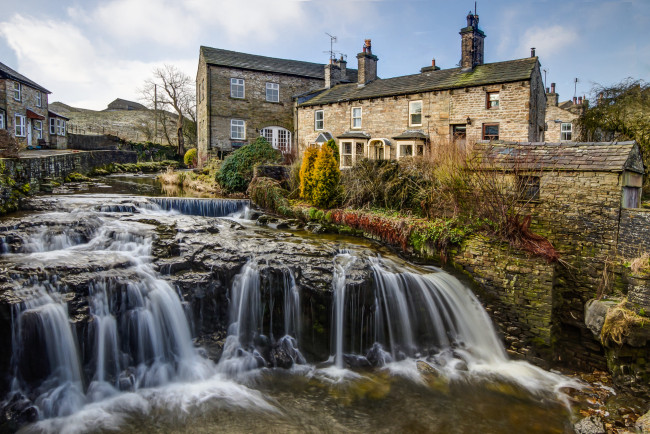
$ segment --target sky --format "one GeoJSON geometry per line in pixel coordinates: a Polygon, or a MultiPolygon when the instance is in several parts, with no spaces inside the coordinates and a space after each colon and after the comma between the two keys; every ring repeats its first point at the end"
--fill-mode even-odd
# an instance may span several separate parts
{"type": "MultiPolygon", "coordinates": [[[[151,76],[154,68],[167,64],[175,65],[191,77],[196,77],[200,45],[275,57],[325,63],[329,60],[330,35],[336,36],[334,50],[347,56],[349,68],[356,68],[356,54],[361,51],[365,39],[372,39],[372,53],[378,56],[378,76],[385,78],[418,73],[421,67],[431,65],[432,57],[442,69],[455,67],[460,59],[460,29],[466,26],[466,14],[474,8],[474,1],[456,0],[347,1],[333,0],[26,0],[20,1],[0,0],[3,12],[0,18],[0,61],[50,90],[49,102],[58,101],[77,107],[100,110],[117,97],[137,101],[144,81],[151,76]]],[[[536,48],[548,86],[556,81],[561,102],[574,97],[574,79],[578,78],[576,95],[588,95],[594,84],[610,85],[629,77],[650,81],[650,39],[645,35],[650,16],[650,0],[551,0],[543,1],[479,0],[477,6],[480,27],[485,33],[485,63],[528,57],[532,46],[536,48]]]]}

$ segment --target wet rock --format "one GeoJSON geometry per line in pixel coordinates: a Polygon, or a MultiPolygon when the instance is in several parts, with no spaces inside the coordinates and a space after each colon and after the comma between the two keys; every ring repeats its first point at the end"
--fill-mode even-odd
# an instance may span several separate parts
{"type": "Polygon", "coordinates": [[[585,304],[585,323],[589,329],[594,335],[595,337],[600,338],[600,334],[608,311],[618,303],[614,301],[607,301],[592,299],[585,304]]]}
{"type": "Polygon", "coordinates": [[[38,410],[27,397],[20,393],[16,393],[3,403],[2,411],[3,415],[3,422],[0,426],[0,430],[12,432],[17,430],[20,427],[38,420],[38,410]]]}
{"type": "Polygon", "coordinates": [[[650,411],[647,412],[647,413],[642,416],[636,421],[635,428],[640,432],[644,434],[650,434],[650,411]]]}
{"type": "Polygon", "coordinates": [[[350,354],[344,354],[343,359],[346,366],[352,368],[369,368],[373,365],[368,361],[366,357],[360,355],[350,354]]]}
{"type": "Polygon", "coordinates": [[[371,365],[375,367],[383,366],[388,363],[392,362],[392,357],[389,353],[384,350],[380,343],[374,343],[372,347],[366,355],[366,358],[371,365]]]}
{"type": "Polygon", "coordinates": [[[270,364],[273,366],[287,369],[292,367],[295,363],[300,364],[304,364],[305,360],[296,348],[297,346],[296,340],[289,336],[286,336],[281,339],[278,342],[270,351],[270,364]]]}
{"type": "Polygon", "coordinates": [[[577,434],[606,434],[606,432],[603,421],[599,417],[595,416],[591,416],[583,419],[574,425],[574,429],[577,434]]]}

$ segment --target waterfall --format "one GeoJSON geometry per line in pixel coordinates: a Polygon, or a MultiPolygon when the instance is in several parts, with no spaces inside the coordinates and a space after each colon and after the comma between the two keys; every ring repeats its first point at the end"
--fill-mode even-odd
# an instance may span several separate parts
{"type": "Polygon", "coordinates": [[[165,197],[163,198],[149,198],[148,201],[152,204],[163,210],[169,211],[173,210],[185,215],[193,215],[207,217],[222,217],[241,212],[246,208],[250,206],[250,201],[242,199],[211,199],[189,198],[179,198],[165,197]]]}
{"type": "Polygon", "coordinates": [[[491,364],[507,361],[507,357],[487,314],[470,290],[449,274],[442,272],[420,274],[403,268],[380,258],[369,258],[373,276],[373,299],[364,301],[358,291],[351,291],[347,288],[346,274],[356,259],[352,253],[342,253],[335,257],[333,282],[334,300],[332,334],[335,367],[343,368],[345,355],[365,354],[365,363],[379,365],[409,357],[443,357],[451,356],[462,359],[468,363],[475,361],[491,364]]]}
{"type": "Polygon", "coordinates": [[[48,258],[74,251],[78,254],[94,252],[118,252],[129,259],[131,266],[128,271],[128,278],[99,278],[89,286],[89,312],[92,319],[89,325],[87,345],[80,345],[68,314],[64,294],[56,283],[56,276],[22,289],[19,294],[23,300],[14,316],[14,339],[12,363],[14,376],[12,393],[30,396],[42,417],[46,418],[70,415],[89,402],[96,402],[124,390],[135,390],[163,385],[175,381],[194,381],[208,378],[215,373],[213,364],[199,355],[193,344],[189,325],[179,296],[167,282],[159,278],[149,262],[152,241],[150,237],[141,232],[141,227],[133,222],[107,221],[85,245],[68,242],[68,235],[51,237],[46,230],[37,233],[27,243],[34,255],[44,255],[48,258]],[[81,361],[85,358],[90,360],[82,369],[81,361]]]}
{"type": "Polygon", "coordinates": [[[253,261],[248,261],[234,280],[230,294],[230,324],[219,367],[222,371],[233,375],[270,364],[287,366],[295,363],[304,364],[305,360],[298,348],[301,324],[300,319],[300,298],[293,274],[290,270],[284,269],[280,280],[281,292],[274,287],[263,288],[260,265],[253,261]],[[283,320],[281,337],[275,339],[273,320],[276,315],[276,296],[282,296],[281,312],[283,320]],[[278,360],[280,353],[287,356],[291,360],[278,360]],[[265,318],[268,318],[268,328],[265,335],[265,318]]]}

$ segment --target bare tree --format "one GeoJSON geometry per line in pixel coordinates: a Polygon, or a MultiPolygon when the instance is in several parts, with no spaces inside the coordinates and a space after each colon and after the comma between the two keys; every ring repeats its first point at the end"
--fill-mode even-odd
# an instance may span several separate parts
{"type": "Polygon", "coordinates": [[[196,117],[195,112],[196,107],[194,82],[189,76],[185,74],[173,65],[166,64],[162,67],[154,69],[152,78],[146,80],[143,88],[141,92],[144,99],[150,108],[154,108],[157,114],[162,111],[161,121],[163,130],[167,136],[166,126],[164,120],[166,117],[164,111],[172,111],[177,114],[176,129],[176,133],[179,155],[184,155],[184,135],[183,131],[185,123],[189,120],[194,121],[196,117]]]}

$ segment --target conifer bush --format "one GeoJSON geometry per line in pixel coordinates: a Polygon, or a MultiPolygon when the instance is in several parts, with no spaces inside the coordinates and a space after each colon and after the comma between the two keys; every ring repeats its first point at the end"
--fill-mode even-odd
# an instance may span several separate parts
{"type": "Polygon", "coordinates": [[[314,186],[313,181],[314,164],[318,154],[318,148],[314,147],[308,147],[304,153],[299,174],[300,182],[300,197],[310,201],[312,200],[312,191],[314,186]]]}
{"type": "Polygon", "coordinates": [[[339,166],[332,150],[329,146],[322,146],[318,153],[314,163],[313,176],[313,181],[312,200],[315,205],[322,208],[329,208],[336,205],[339,195],[339,189],[340,173],[339,166]]]}
{"type": "Polygon", "coordinates": [[[216,175],[217,181],[227,193],[238,192],[245,192],[249,184],[253,177],[254,166],[259,164],[274,163],[280,162],[282,158],[281,152],[273,148],[265,138],[259,137],[255,141],[240,148],[227,157],[224,161],[216,175]]]}
{"type": "Polygon", "coordinates": [[[185,153],[184,158],[184,162],[185,166],[190,167],[195,167],[197,162],[197,149],[195,148],[191,148],[185,153]]]}
{"type": "Polygon", "coordinates": [[[334,156],[336,160],[337,164],[340,164],[340,157],[338,145],[336,143],[334,139],[331,139],[326,142],[326,145],[332,149],[334,156]]]}

